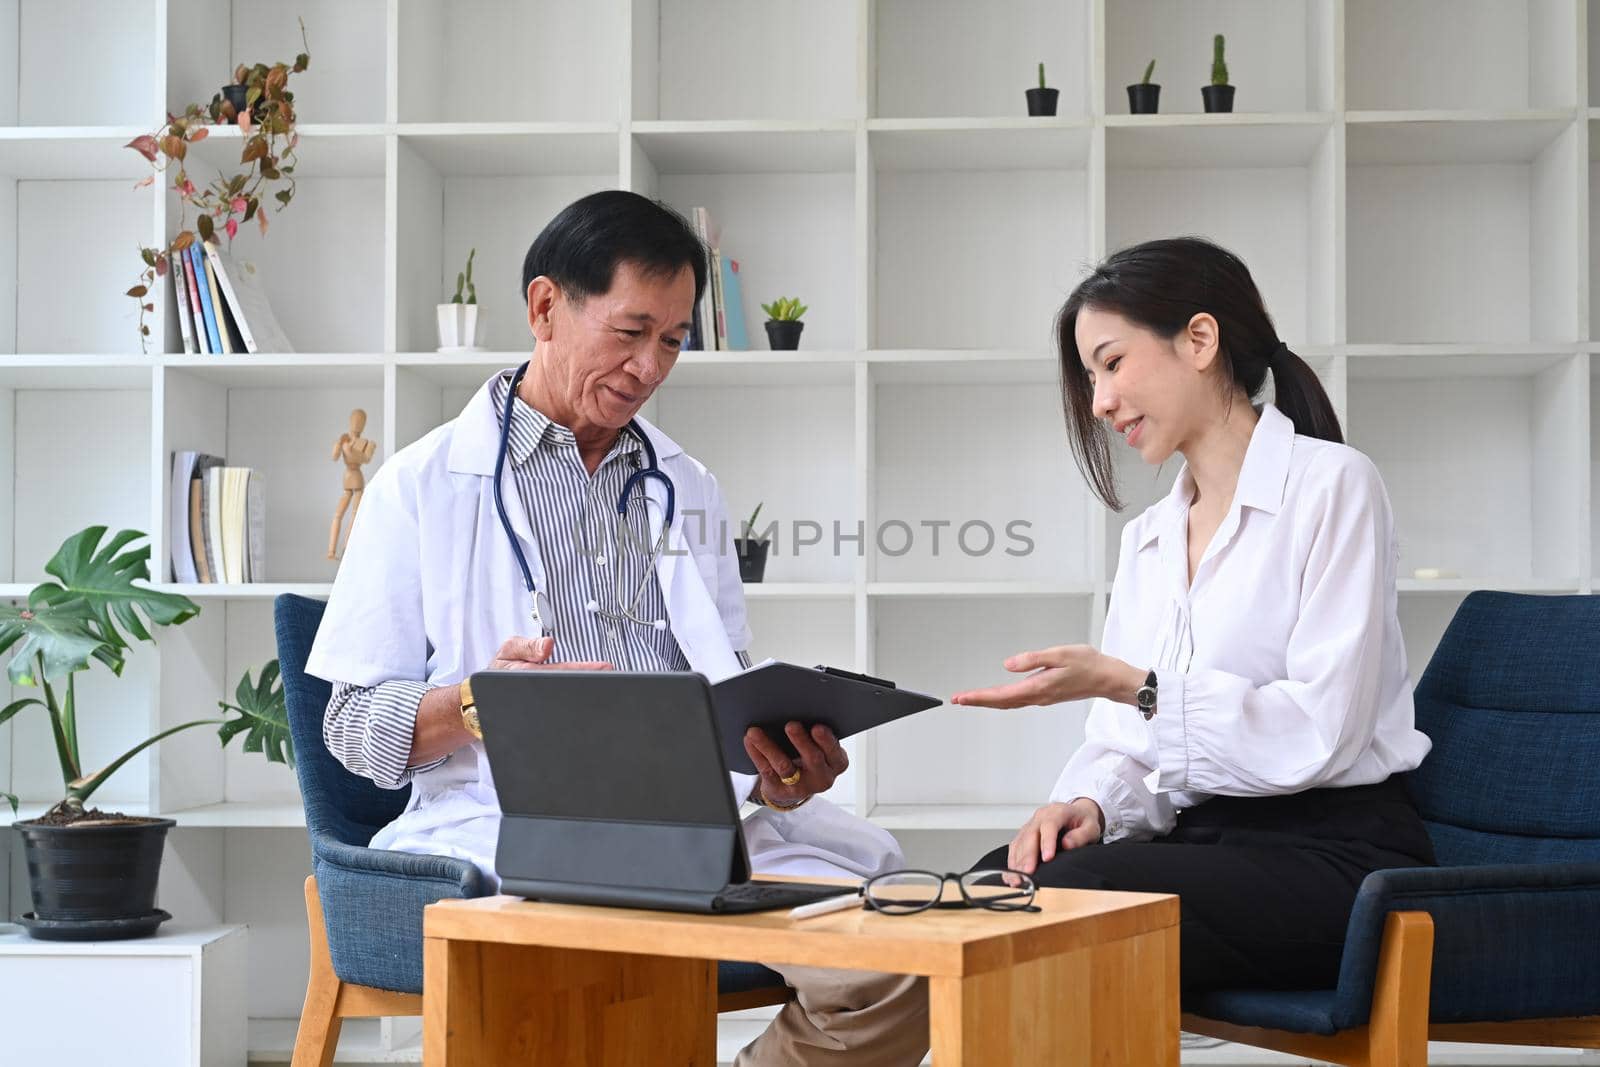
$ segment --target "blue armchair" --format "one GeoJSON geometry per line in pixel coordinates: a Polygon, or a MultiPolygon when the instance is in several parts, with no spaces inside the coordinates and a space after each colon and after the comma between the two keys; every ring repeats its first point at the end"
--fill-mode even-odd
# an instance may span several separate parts
{"type": "Polygon", "coordinates": [[[1417,724],[1433,740],[1433,751],[1408,781],[1427,826],[1440,867],[1376,871],[1365,879],[1353,908],[1336,989],[1309,991],[1230,990],[1207,993],[1185,1003],[1184,1030],[1350,1065],[1426,1065],[1428,1040],[1600,1048],[1600,821],[1600,596],[1550,597],[1478,591],[1465,598],[1416,688],[1417,724]]]}
{"type": "MultiPolygon", "coordinates": [[[[275,600],[275,625],[279,662],[312,854],[312,876],[304,882],[312,963],[292,1063],[294,1067],[331,1064],[343,1018],[421,1015],[423,980],[423,908],[441,899],[477,897],[487,891],[479,870],[463,860],[371,849],[367,845],[377,830],[397,817],[406,805],[410,789],[385,790],[346,770],[327,750],[322,735],[323,715],[332,691],[329,683],[304,672],[325,603],[286,593],[275,600]]],[[[722,963],[719,969],[720,1012],[783,1002],[790,994],[777,974],[756,964],[722,963]]]]}

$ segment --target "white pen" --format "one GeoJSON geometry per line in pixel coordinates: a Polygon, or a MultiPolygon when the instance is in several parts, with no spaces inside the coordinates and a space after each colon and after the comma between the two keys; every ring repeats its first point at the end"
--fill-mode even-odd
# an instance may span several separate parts
{"type": "Polygon", "coordinates": [[[789,918],[798,920],[817,916],[849,908],[860,904],[862,896],[859,890],[840,896],[828,898],[792,908],[788,914],[789,918]]]}

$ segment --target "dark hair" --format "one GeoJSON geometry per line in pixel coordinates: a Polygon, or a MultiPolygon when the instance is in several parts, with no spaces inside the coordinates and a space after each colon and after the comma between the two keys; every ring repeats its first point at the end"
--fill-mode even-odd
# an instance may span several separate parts
{"type": "Polygon", "coordinates": [[[1267,371],[1272,370],[1276,406],[1292,421],[1298,434],[1341,443],[1343,438],[1334,408],[1313,370],[1280,340],[1248,269],[1236,255],[1210,241],[1194,236],[1144,242],[1113,253],[1076,287],[1059,312],[1056,325],[1064,409],[1074,458],[1098,497],[1111,508],[1120,510],[1106,427],[1093,413],[1093,388],[1079,356],[1075,333],[1076,319],[1083,308],[1112,312],[1164,338],[1176,338],[1197,314],[1210,313],[1219,325],[1219,360],[1224,373],[1253,403],[1265,384],[1267,371]]]}
{"type": "Polygon", "coordinates": [[[522,273],[522,297],[526,303],[528,287],[539,276],[549,277],[577,302],[610,290],[617,267],[624,262],[637,263],[648,276],[673,278],[686,266],[694,272],[696,304],[706,288],[709,257],[705,246],[682,215],[662,203],[631,192],[610,190],[587,195],[564,208],[536,237],[525,256],[522,273]]]}

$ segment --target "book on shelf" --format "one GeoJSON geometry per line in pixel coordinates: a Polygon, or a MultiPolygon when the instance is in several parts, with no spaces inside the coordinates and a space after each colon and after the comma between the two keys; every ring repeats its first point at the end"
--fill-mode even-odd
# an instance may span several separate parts
{"type": "Polygon", "coordinates": [[[206,255],[203,246],[201,258],[206,277],[206,283],[223,355],[232,355],[236,350],[233,343],[233,332],[229,327],[218,284],[215,269],[206,255]]]}
{"type": "Polygon", "coordinates": [[[216,242],[205,242],[205,254],[221,293],[227,316],[231,321],[238,343],[235,349],[253,353],[265,352],[274,353],[295,351],[275,317],[260,281],[259,271],[253,263],[235,260],[219,248],[216,242]]]}
{"type": "Polygon", "coordinates": [[[181,260],[196,340],[196,349],[201,354],[212,354],[200,299],[198,282],[194,270],[194,261],[189,249],[174,254],[181,260]]]}
{"type": "Polygon", "coordinates": [[[719,254],[719,277],[721,282],[723,329],[719,336],[726,341],[725,348],[736,351],[743,351],[750,348],[742,303],[742,288],[739,262],[730,256],[719,254]]]}
{"type": "Polygon", "coordinates": [[[186,281],[186,273],[176,257],[169,257],[167,274],[170,275],[172,292],[174,299],[172,306],[175,318],[179,325],[184,353],[189,354],[197,352],[188,300],[188,291],[186,281]]]}
{"type": "Polygon", "coordinates": [[[211,296],[211,285],[206,270],[204,257],[197,243],[191,243],[187,251],[192,267],[193,275],[198,291],[202,317],[197,317],[196,321],[197,325],[203,322],[210,354],[223,354],[223,349],[211,296]]]}
{"type": "Polygon", "coordinates": [[[185,451],[173,453],[171,519],[173,580],[177,582],[240,583],[264,580],[265,524],[264,484],[261,472],[251,468],[227,466],[222,458],[198,452],[185,451]]]}
{"type": "MultiPolygon", "coordinates": [[[[716,349],[716,324],[717,320],[716,285],[714,258],[708,256],[707,267],[707,283],[695,320],[699,350],[712,351],[716,349]]],[[[720,228],[715,225],[707,208],[697,206],[691,209],[690,216],[692,227],[709,253],[714,252],[720,241],[720,228]]]]}

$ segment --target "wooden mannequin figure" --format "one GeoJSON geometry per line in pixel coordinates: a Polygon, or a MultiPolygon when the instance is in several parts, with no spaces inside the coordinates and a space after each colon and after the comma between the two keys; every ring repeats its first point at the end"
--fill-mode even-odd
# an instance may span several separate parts
{"type": "Polygon", "coordinates": [[[350,523],[353,528],[365,482],[361,467],[372,460],[377,443],[361,436],[365,428],[367,416],[365,410],[357,408],[350,413],[350,430],[340,435],[333,449],[331,459],[336,460],[342,459],[346,466],[343,482],[343,490],[332,521],[327,558],[332,561],[339,558],[338,550],[342,521],[347,508],[350,512],[350,523]]]}

